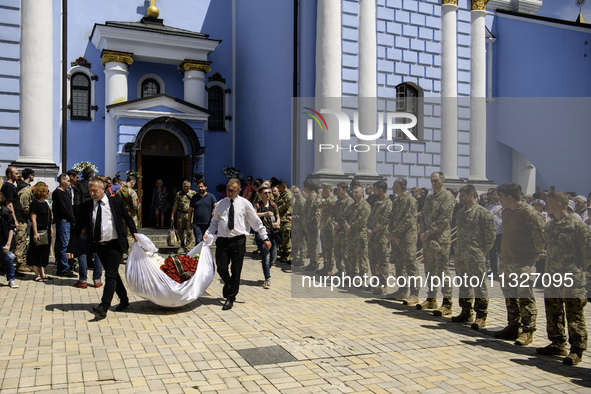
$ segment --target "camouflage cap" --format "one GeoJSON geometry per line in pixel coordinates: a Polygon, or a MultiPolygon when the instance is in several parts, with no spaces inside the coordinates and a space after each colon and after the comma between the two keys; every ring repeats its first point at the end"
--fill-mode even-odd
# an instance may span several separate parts
{"type": "Polygon", "coordinates": [[[330,183],[323,183],[321,186],[322,189],[327,189],[331,190],[335,187],[330,183]]]}

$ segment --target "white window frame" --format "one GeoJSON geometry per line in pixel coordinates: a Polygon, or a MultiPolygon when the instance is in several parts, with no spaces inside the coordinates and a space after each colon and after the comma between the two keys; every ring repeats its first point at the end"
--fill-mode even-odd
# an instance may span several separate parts
{"type": "Polygon", "coordinates": [[[160,86],[160,94],[165,93],[165,84],[161,77],[155,74],[151,73],[143,75],[143,76],[139,79],[137,87],[137,99],[142,98],[142,85],[145,79],[154,79],[160,86]]]}
{"type": "Polygon", "coordinates": [[[95,116],[96,110],[94,109],[96,105],[95,97],[96,87],[96,79],[95,74],[87,67],[77,65],[69,69],[67,76],[67,91],[68,113],[68,120],[78,120],[76,119],[71,119],[71,79],[74,74],[81,73],[87,75],[90,81],[90,90],[89,94],[90,106],[90,121],[95,121],[95,116]]]}
{"type": "MultiPolygon", "coordinates": [[[[230,114],[229,110],[230,104],[230,96],[229,91],[226,85],[220,81],[213,81],[206,85],[206,90],[207,94],[206,101],[207,105],[209,102],[209,89],[212,87],[220,87],[224,95],[224,111],[223,115],[224,123],[224,127],[226,132],[230,130],[230,119],[228,119],[230,114]]],[[[209,130],[209,126],[206,121],[206,130],[209,130]]]]}

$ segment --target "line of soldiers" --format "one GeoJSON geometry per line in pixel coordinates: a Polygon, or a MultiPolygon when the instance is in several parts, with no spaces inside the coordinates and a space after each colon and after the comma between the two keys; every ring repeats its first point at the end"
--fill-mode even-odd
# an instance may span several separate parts
{"type": "MultiPolygon", "coordinates": [[[[417,214],[417,201],[407,191],[407,181],[403,178],[396,179],[393,186],[394,198],[388,198],[386,181],[378,181],[373,185],[377,198],[372,206],[364,200],[362,186],[352,186],[352,197],[348,192],[348,186],[345,182],[337,184],[335,197],[331,183],[321,185],[321,197],[317,194],[313,181],[305,180],[302,191],[293,186],[292,223],[293,266],[304,266],[304,257],[309,256],[309,263],[303,270],[318,274],[354,277],[370,273],[379,279],[379,285],[372,288],[375,294],[387,294],[389,270],[388,250],[398,277],[419,277],[419,261],[424,263],[425,275],[450,277],[450,248],[452,241],[452,217],[456,199],[445,187],[444,173],[434,172],[430,178],[434,191],[427,196],[421,213],[417,214]],[[318,234],[319,230],[324,265],[321,270],[318,252],[318,234]],[[422,256],[417,260],[417,236],[423,245],[422,256]]],[[[591,230],[581,221],[567,215],[568,197],[558,191],[549,196],[551,211],[555,218],[545,229],[542,219],[535,209],[521,199],[521,186],[511,183],[500,186],[498,191],[504,212],[499,274],[507,278],[512,274],[528,274],[525,287],[521,275],[518,283],[506,281],[502,287],[506,302],[508,326],[494,334],[497,338],[515,340],[515,344],[525,346],[532,342],[537,311],[531,283],[536,261],[547,256],[546,274],[561,274],[563,279],[567,273],[573,278],[573,286],[546,286],[545,301],[548,337],[552,342],[549,346],[537,349],[538,353],[546,355],[568,355],[563,362],[568,365],[578,364],[588,343],[583,310],[586,304],[584,267],[586,259],[591,259],[591,230]],[[565,313],[568,326],[571,348],[568,354],[566,350],[565,313]]],[[[496,230],[491,212],[478,203],[478,194],[473,185],[464,185],[458,193],[462,207],[456,215],[457,233],[454,260],[456,276],[485,278],[486,272],[486,256],[496,240],[496,230]]],[[[453,322],[471,323],[473,330],[485,328],[489,301],[486,279],[478,287],[465,283],[459,289],[460,314],[451,318],[453,322]]],[[[429,287],[425,301],[419,302],[419,281],[409,280],[389,298],[401,298],[405,305],[416,305],[416,309],[429,309],[436,316],[452,315],[452,288],[450,281],[442,281],[443,302],[440,308],[437,302],[438,287],[429,287]]]]}

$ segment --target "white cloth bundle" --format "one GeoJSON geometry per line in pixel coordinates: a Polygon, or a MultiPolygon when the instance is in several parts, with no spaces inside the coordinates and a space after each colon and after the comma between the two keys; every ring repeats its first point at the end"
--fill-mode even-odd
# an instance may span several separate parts
{"type": "Polygon", "coordinates": [[[212,243],[214,237],[210,237],[207,241],[201,242],[187,254],[191,257],[200,254],[196,272],[194,276],[181,284],[173,280],[151,261],[146,252],[154,253],[158,250],[147,236],[138,233],[138,242],[133,242],[126,266],[126,277],[128,286],[133,293],[163,307],[176,307],[183,306],[197,299],[207,288],[211,283],[215,274],[213,258],[209,247],[212,243]]]}

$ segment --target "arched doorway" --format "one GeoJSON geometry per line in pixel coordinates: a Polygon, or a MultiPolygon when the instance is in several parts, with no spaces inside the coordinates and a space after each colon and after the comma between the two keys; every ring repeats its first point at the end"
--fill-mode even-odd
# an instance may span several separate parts
{"type": "MultiPolygon", "coordinates": [[[[151,209],[153,191],[157,180],[161,179],[168,192],[167,200],[171,208],[172,206],[174,197],[181,188],[183,180],[188,178],[189,161],[183,145],[178,137],[166,130],[158,129],[154,129],[145,134],[141,142],[141,149],[138,156],[139,171],[142,175],[142,181],[140,187],[142,191],[142,196],[140,199],[142,207],[141,219],[144,227],[152,227],[155,223],[155,219],[152,207],[151,209]]],[[[165,221],[163,225],[169,224],[170,210],[165,215],[165,221]]]]}
{"type": "MultiPolygon", "coordinates": [[[[140,202],[140,222],[142,227],[150,227],[155,225],[154,211],[151,207],[153,191],[155,187],[156,180],[161,179],[168,192],[168,199],[172,208],[175,194],[181,189],[183,180],[192,180],[194,174],[200,170],[204,148],[200,145],[199,140],[194,130],[186,123],[176,118],[168,117],[160,117],[145,124],[138,133],[134,142],[126,145],[126,151],[130,152],[130,162],[131,168],[135,168],[141,175],[138,185],[138,195],[140,202]]],[[[170,210],[165,215],[165,225],[169,224],[170,210]]]]}

